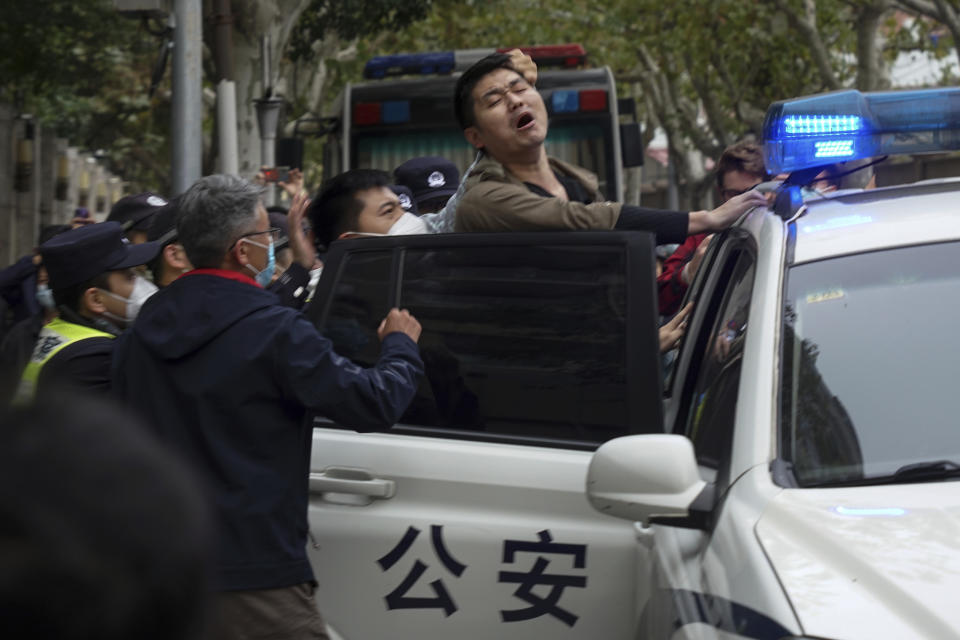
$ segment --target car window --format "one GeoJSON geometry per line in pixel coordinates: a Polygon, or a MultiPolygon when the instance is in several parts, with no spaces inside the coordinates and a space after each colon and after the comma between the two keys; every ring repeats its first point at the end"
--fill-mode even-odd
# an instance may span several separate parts
{"type": "MultiPolygon", "coordinates": [[[[713,236],[709,244],[701,264],[691,284],[684,295],[678,309],[683,309],[689,302],[698,300],[701,296],[706,279],[706,275],[710,273],[717,256],[718,248],[724,245],[729,234],[729,230],[713,236]]],[[[674,383],[677,376],[676,357],[683,345],[686,334],[678,349],[667,355],[665,362],[664,395],[669,398],[674,392],[674,383]]]]}
{"type": "Polygon", "coordinates": [[[699,465],[718,470],[729,453],[741,370],[743,349],[748,325],[749,307],[755,272],[753,256],[747,250],[735,250],[714,267],[722,270],[718,283],[708,303],[715,311],[703,325],[697,346],[699,357],[695,353],[696,377],[691,389],[685,419],[685,433],[693,441],[699,465]]]}
{"type": "Polygon", "coordinates": [[[375,363],[380,353],[380,343],[377,333],[377,328],[390,309],[390,292],[392,256],[389,252],[359,252],[348,254],[341,268],[341,273],[333,292],[333,301],[322,331],[333,343],[338,354],[359,363],[375,363]]]}
{"type": "MultiPolygon", "coordinates": [[[[414,402],[400,421],[403,425],[533,440],[546,439],[599,443],[629,432],[626,326],[626,257],[621,247],[548,246],[458,247],[402,250],[397,304],[412,311],[424,328],[419,344],[426,371],[414,402]]],[[[374,260],[360,277],[352,275],[336,288],[328,323],[336,349],[363,366],[374,364],[378,353],[375,329],[387,307],[374,301],[389,297],[389,277],[376,284],[370,281],[386,263],[374,260]],[[347,351],[340,350],[343,339],[348,340],[347,351]]]]}
{"type": "Polygon", "coordinates": [[[794,266],[789,270],[783,316],[780,453],[791,465],[799,486],[866,481],[887,476],[911,465],[943,460],[960,461],[960,439],[957,434],[954,405],[956,358],[953,337],[960,308],[960,243],[950,242],[855,254],[794,266]]]}

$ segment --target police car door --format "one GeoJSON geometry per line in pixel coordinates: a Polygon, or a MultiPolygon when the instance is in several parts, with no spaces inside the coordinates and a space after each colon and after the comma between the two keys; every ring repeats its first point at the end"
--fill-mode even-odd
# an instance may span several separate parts
{"type": "Polygon", "coordinates": [[[651,238],[646,234],[540,233],[536,234],[481,234],[360,239],[335,244],[309,314],[342,354],[365,366],[374,363],[380,348],[375,330],[391,305],[409,309],[423,325],[420,347],[427,371],[417,396],[401,422],[383,433],[357,433],[316,417],[310,480],[310,556],[319,582],[318,601],[327,621],[343,638],[632,638],[647,596],[647,550],[637,542],[635,525],[594,512],[585,499],[585,475],[591,452],[600,442],[622,435],[661,428],[659,369],[640,365],[657,359],[651,238]]]}
{"type": "MultiPolygon", "coordinates": [[[[791,634],[780,622],[793,620],[789,610],[782,607],[783,597],[752,534],[753,521],[745,515],[739,501],[728,499],[729,488],[738,479],[730,470],[740,389],[752,390],[761,387],[755,380],[741,385],[752,298],[757,272],[757,242],[742,229],[733,229],[715,237],[691,293],[696,305],[673,379],[669,381],[667,414],[675,433],[686,435],[693,443],[702,478],[713,487],[711,504],[703,503],[700,521],[695,524],[654,524],[646,533],[654,539],[652,569],[656,593],[644,614],[640,632],[642,637],[684,639],[785,637],[791,634]]],[[[776,275],[761,280],[776,280],[776,275]]]]}

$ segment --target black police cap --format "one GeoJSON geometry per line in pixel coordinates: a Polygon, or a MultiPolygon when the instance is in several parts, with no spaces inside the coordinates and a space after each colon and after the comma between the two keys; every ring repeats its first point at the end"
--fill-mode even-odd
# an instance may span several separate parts
{"type": "Polygon", "coordinates": [[[444,197],[448,198],[456,192],[459,184],[459,171],[453,163],[443,157],[430,156],[414,158],[407,161],[396,168],[394,172],[395,179],[398,184],[409,188],[412,192],[414,201],[419,205],[426,201],[444,197]]]}
{"type": "Polygon", "coordinates": [[[139,194],[127,196],[117,201],[110,210],[107,221],[114,221],[122,224],[124,233],[130,230],[148,231],[151,217],[168,204],[164,198],[149,192],[139,194]]]}
{"type": "Polygon", "coordinates": [[[413,197],[413,192],[407,187],[403,185],[390,185],[390,189],[397,195],[401,205],[405,212],[409,212],[415,215],[419,215],[417,204],[413,197]]]}
{"type": "Polygon", "coordinates": [[[59,289],[80,284],[108,271],[124,269],[147,263],[159,254],[160,243],[150,242],[139,244],[130,244],[124,239],[121,225],[115,221],[88,225],[59,234],[40,246],[39,250],[49,277],[51,289],[59,289]]]}

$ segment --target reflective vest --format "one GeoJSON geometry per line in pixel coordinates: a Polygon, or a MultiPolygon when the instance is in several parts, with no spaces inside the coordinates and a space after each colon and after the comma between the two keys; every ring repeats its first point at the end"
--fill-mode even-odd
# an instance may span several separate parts
{"type": "Polygon", "coordinates": [[[13,404],[22,405],[31,403],[35,396],[37,383],[43,366],[56,354],[69,345],[88,338],[101,337],[114,338],[111,334],[88,327],[64,321],[60,318],[56,318],[42,328],[30,359],[23,372],[20,383],[13,400],[13,404]]]}

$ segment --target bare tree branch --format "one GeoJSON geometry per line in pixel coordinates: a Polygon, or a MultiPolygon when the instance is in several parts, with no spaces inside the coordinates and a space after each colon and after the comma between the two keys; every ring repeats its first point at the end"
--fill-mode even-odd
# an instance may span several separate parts
{"type": "Polygon", "coordinates": [[[897,0],[896,4],[902,8],[941,22],[951,32],[955,48],[960,55],[960,7],[948,0],[897,0]]]}

